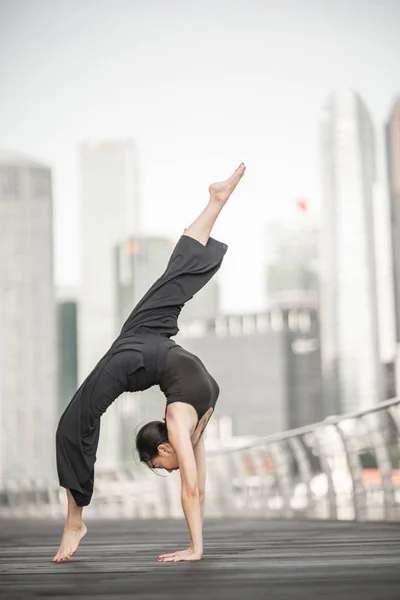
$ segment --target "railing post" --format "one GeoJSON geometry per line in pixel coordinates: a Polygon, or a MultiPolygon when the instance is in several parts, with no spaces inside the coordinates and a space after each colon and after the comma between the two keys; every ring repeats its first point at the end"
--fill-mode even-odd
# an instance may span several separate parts
{"type": "Polygon", "coordinates": [[[277,480],[283,502],[283,511],[282,511],[284,518],[289,519],[293,517],[293,510],[291,506],[291,500],[292,492],[291,481],[290,464],[288,458],[288,453],[285,447],[286,443],[284,440],[280,442],[275,442],[269,445],[275,464],[277,472],[277,480]]]}
{"type": "Polygon", "coordinates": [[[329,519],[337,519],[337,511],[336,498],[331,469],[328,458],[324,451],[324,442],[321,438],[323,427],[318,427],[313,433],[312,437],[315,441],[315,445],[317,450],[319,459],[323,470],[327,478],[327,494],[328,516],[329,519]]]}
{"type": "Polygon", "coordinates": [[[385,520],[391,521],[396,518],[395,496],[392,478],[392,472],[391,461],[385,439],[380,426],[379,419],[380,414],[376,413],[364,415],[363,420],[369,430],[372,446],[375,449],[376,459],[382,478],[382,482],[384,505],[385,520]]]}
{"type": "Polygon", "coordinates": [[[302,482],[306,485],[307,499],[307,504],[306,517],[315,517],[315,503],[310,486],[312,479],[312,472],[309,460],[299,436],[296,436],[289,438],[288,442],[291,447],[296,458],[302,480],[302,482]]]}
{"type": "Polygon", "coordinates": [[[367,496],[362,477],[362,469],[358,453],[354,447],[354,443],[353,436],[346,434],[340,421],[336,426],[339,435],[343,442],[343,447],[346,454],[347,462],[352,481],[353,491],[353,500],[354,516],[356,520],[363,521],[367,519],[367,496]]]}

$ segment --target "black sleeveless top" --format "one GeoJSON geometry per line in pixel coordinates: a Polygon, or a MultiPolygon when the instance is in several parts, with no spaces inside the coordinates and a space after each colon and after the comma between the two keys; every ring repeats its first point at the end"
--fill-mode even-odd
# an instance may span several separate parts
{"type": "Polygon", "coordinates": [[[184,402],[193,406],[196,410],[199,421],[209,408],[214,408],[218,398],[219,392],[219,387],[216,381],[210,374],[200,359],[180,346],[177,345],[169,349],[167,356],[165,369],[161,377],[159,385],[167,399],[167,406],[174,402],[184,402]]]}

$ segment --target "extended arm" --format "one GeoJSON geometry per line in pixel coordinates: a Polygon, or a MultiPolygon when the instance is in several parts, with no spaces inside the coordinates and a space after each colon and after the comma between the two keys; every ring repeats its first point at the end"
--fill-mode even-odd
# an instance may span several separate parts
{"type": "Polygon", "coordinates": [[[200,510],[201,514],[202,524],[204,523],[204,515],[205,495],[206,473],[206,458],[205,451],[204,434],[202,434],[194,450],[194,454],[196,463],[197,471],[197,479],[199,492],[200,510]]]}
{"type": "Polygon", "coordinates": [[[177,456],[181,478],[181,498],[183,510],[188,527],[191,541],[190,548],[192,556],[188,559],[193,560],[197,560],[201,559],[203,551],[202,528],[202,517],[200,501],[200,493],[196,461],[188,427],[184,420],[175,418],[170,415],[168,425],[168,433],[169,441],[177,456]]]}

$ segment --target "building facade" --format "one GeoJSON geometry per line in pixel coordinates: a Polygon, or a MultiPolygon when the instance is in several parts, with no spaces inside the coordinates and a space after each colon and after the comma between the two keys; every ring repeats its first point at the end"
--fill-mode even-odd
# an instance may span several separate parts
{"type": "Polygon", "coordinates": [[[53,210],[50,168],[20,156],[0,153],[0,429],[0,480],[35,478],[52,479],[55,475],[55,433],[57,413],[57,366],[56,311],[53,262],[53,210]]]}
{"type": "Polygon", "coordinates": [[[321,126],[322,188],[321,275],[321,320],[323,368],[326,398],[333,412],[345,412],[373,407],[383,397],[379,349],[373,218],[373,193],[375,178],[375,155],[373,126],[366,107],[358,95],[349,90],[332,95],[324,109],[321,126]]]}
{"type": "Polygon", "coordinates": [[[317,309],[319,302],[319,281],[318,277],[319,263],[319,230],[305,208],[300,212],[298,208],[293,217],[282,222],[274,223],[268,227],[266,238],[268,263],[266,274],[266,296],[268,308],[290,308],[300,307],[317,309]]]}
{"type": "Polygon", "coordinates": [[[221,316],[211,321],[196,321],[183,325],[177,340],[183,347],[198,355],[220,386],[220,393],[215,412],[216,419],[228,417],[232,424],[232,435],[237,436],[264,436],[321,420],[326,414],[322,399],[322,389],[319,326],[316,310],[275,310],[265,313],[246,315],[221,316]]]}
{"type": "Polygon", "coordinates": [[[78,310],[77,299],[77,290],[73,288],[57,288],[57,319],[58,341],[58,359],[59,363],[58,378],[59,400],[59,414],[61,415],[71,400],[78,387],[78,351],[77,328],[77,314],[78,310]]]}
{"type": "Polygon", "coordinates": [[[393,262],[394,282],[395,318],[396,322],[395,330],[396,332],[397,360],[396,378],[397,380],[397,394],[400,390],[400,97],[394,102],[386,127],[386,141],[389,191],[390,197],[390,218],[393,262]]]}

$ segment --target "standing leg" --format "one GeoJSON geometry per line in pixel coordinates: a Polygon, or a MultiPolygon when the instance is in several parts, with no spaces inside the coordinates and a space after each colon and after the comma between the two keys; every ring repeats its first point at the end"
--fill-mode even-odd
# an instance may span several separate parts
{"type": "Polygon", "coordinates": [[[57,562],[70,559],[77,549],[81,540],[87,532],[87,529],[82,520],[82,512],[83,508],[78,506],[77,505],[70,491],[66,489],[68,502],[68,512],[61,544],[57,553],[53,558],[53,562],[57,562]]]}
{"type": "Polygon", "coordinates": [[[206,207],[195,221],[185,230],[184,234],[197,240],[204,245],[206,245],[214,224],[220,212],[242,177],[246,169],[245,165],[242,163],[229,178],[225,181],[212,184],[209,188],[210,198],[206,207]]]}

